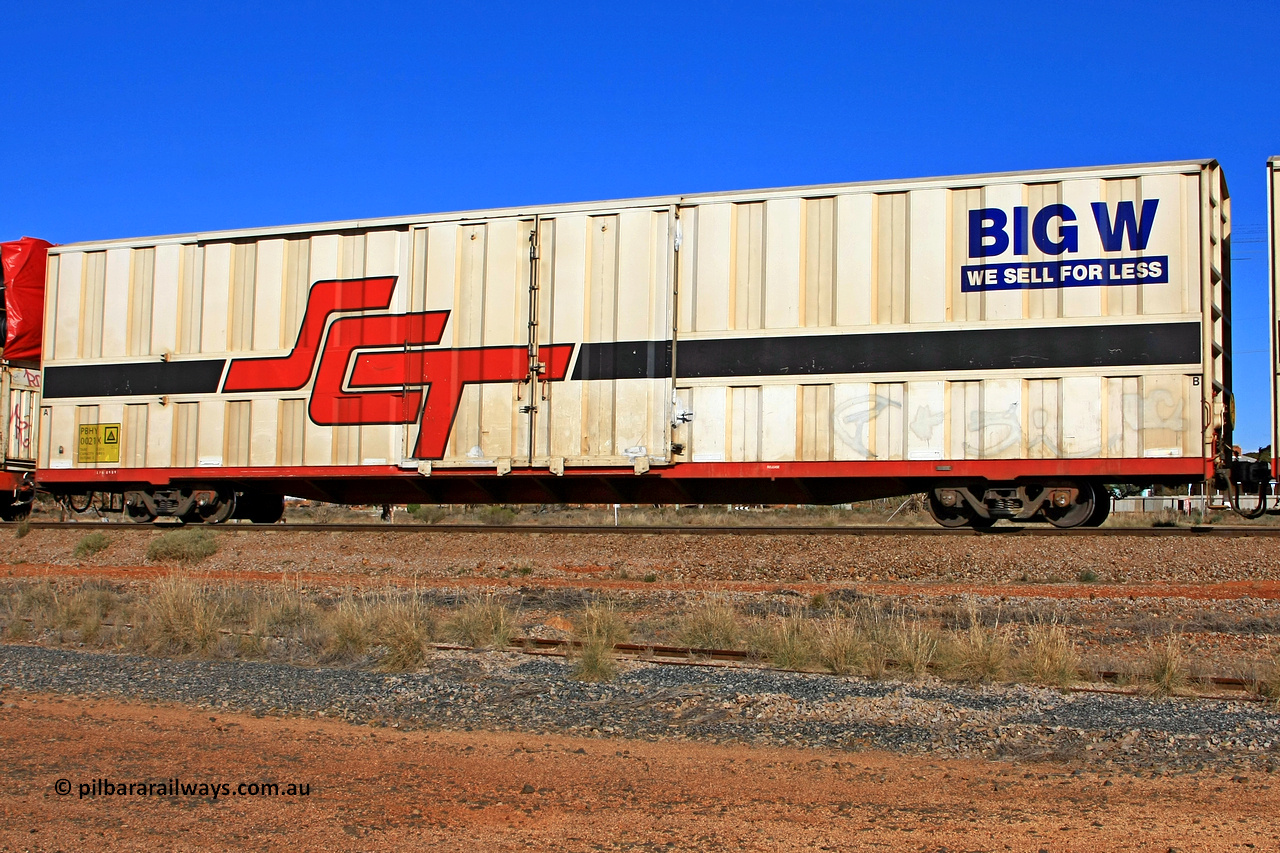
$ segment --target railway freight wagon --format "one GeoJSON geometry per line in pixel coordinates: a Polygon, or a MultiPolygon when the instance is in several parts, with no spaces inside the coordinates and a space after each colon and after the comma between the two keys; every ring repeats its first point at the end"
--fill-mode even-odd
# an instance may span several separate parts
{"type": "Polygon", "coordinates": [[[278,518],[283,494],[340,502],[716,502],[829,503],[925,491],[941,524],[985,526],[998,518],[1041,519],[1066,527],[1103,520],[1102,482],[1199,482],[1230,462],[1230,199],[1216,161],[1187,162],[777,189],[458,213],[66,245],[49,250],[38,478],[53,493],[115,492],[135,520],[173,513],[191,519],[278,518]]]}
{"type": "Polygon", "coordinates": [[[24,236],[20,240],[0,243],[0,404],[4,407],[0,412],[0,518],[11,521],[28,513],[34,497],[40,384],[40,359],[43,324],[43,300],[48,242],[24,236]]]}
{"type": "Polygon", "coordinates": [[[1278,325],[1280,302],[1280,156],[1269,158],[1267,165],[1268,233],[1268,254],[1270,314],[1271,398],[1271,439],[1272,457],[1270,469],[1267,473],[1272,479],[1280,475],[1280,460],[1276,457],[1280,449],[1280,384],[1280,329],[1278,325]]]}

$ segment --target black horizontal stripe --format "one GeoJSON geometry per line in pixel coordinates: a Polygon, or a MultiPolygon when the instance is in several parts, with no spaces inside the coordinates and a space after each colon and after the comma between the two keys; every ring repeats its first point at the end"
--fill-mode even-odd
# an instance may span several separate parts
{"type": "Polygon", "coordinates": [[[671,373],[671,341],[635,341],[631,342],[589,343],[580,345],[577,361],[571,379],[576,380],[670,377],[671,373]]]}
{"type": "Polygon", "coordinates": [[[226,360],[220,359],[161,362],[142,362],[45,367],[42,393],[44,398],[72,398],[126,396],[152,396],[213,393],[217,391],[226,360]]]}
{"type": "MultiPolygon", "coordinates": [[[[680,341],[677,365],[679,378],[944,372],[1094,367],[1108,368],[1201,363],[1201,330],[1199,322],[1168,323],[890,332],[803,336],[746,336],[724,339],[680,341]]],[[[670,343],[640,342],[583,344],[572,379],[656,378],[670,376],[670,343]]]]}
{"type": "MultiPolygon", "coordinates": [[[[677,375],[681,378],[984,371],[1012,369],[1112,368],[1201,363],[1199,322],[987,329],[797,336],[752,336],[679,342],[677,375]]],[[[99,397],[215,393],[226,361],[210,360],[46,367],[43,393],[46,398],[99,397]]],[[[671,341],[636,341],[581,344],[572,380],[604,380],[671,376],[671,341]]]]}

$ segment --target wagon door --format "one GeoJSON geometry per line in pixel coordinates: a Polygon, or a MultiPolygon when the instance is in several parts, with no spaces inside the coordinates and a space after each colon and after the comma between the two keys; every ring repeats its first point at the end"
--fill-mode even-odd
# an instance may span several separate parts
{"type": "Polygon", "coordinates": [[[560,474],[566,466],[625,466],[639,471],[670,460],[669,402],[671,391],[670,346],[674,239],[669,208],[649,208],[438,223],[414,229],[408,311],[445,317],[438,345],[419,348],[408,344],[396,358],[403,358],[405,421],[423,412],[404,432],[404,458],[443,467],[548,468],[560,474]]]}
{"type": "Polygon", "coordinates": [[[638,473],[671,462],[670,400],[673,388],[671,362],[674,262],[676,247],[675,215],[669,207],[641,207],[563,214],[539,219],[537,231],[537,338],[540,349],[576,344],[571,370],[565,381],[541,381],[533,403],[539,412],[533,462],[558,472],[576,467],[626,467],[638,473]]]}
{"type": "Polygon", "coordinates": [[[443,467],[497,468],[499,474],[528,463],[533,411],[529,409],[531,360],[529,311],[530,279],[530,238],[536,221],[531,217],[496,217],[469,221],[442,222],[415,228],[412,235],[411,279],[406,308],[412,318],[407,325],[419,334],[398,353],[379,357],[402,362],[393,372],[406,378],[403,386],[404,458],[443,467]]]}

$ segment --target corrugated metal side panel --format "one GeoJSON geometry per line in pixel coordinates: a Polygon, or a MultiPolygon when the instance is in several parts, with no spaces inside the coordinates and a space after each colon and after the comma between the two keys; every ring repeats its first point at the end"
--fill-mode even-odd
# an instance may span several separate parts
{"type": "Polygon", "coordinates": [[[1189,173],[1211,166],[1209,159],[1080,167],[1074,168],[885,180],[705,193],[682,196],[666,196],[619,200],[603,200],[531,207],[430,213],[416,215],[251,228],[203,233],[167,235],[67,245],[51,251],[86,251],[121,246],[173,244],[233,240],[282,238],[308,234],[364,230],[402,229],[431,223],[498,217],[558,216],[564,213],[579,213],[628,207],[660,207],[684,202],[698,204],[748,197],[796,197],[855,191],[900,192],[926,187],[957,187],[1059,180],[1115,174],[1154,174],[1189,173]]]}
{"type": "Polygon", "coordinates": [[[203,332],[202,311],[204,287],[204,247],[194,245],[182,246],[182,253],[177,291],[179,295],[177,307],[179,313],[177,325],[178,333],[176,352],[183,354],[195,354],[201,352],[201,343],[203,332]]]}
{"type": "Polygon", "coordinates": [[[174,427],[172,441],[172,460],[170,464],[175,467],[195,467],[198,461],[199,413],[200,404],[196,402],[174,404],[174,427]]]}
{"type": "MultiPolygon", "coordinates": [[[[586,311],[579,328],[553,321],[551,334],[560,340],[591,342],[671,340],[671,298],[669,212],[641,209],[623,211],[614,216],[594,216],[558,222],[558,232],[585,226],[588,235],[584,294],[572,279],[572,269],[556,269],[553,302],[556,311],[574,312],[573,300],[581,299],[586,311]]],[[[552,436],[551,456],[563,456],[568,464],[627,464],[632,456],[667,457],[667,408],[671,385],[668,377],[550,384],[552,436]],[[577,413],[565,411],[573,406],[574,386],[581,388],[581,439],[555,442],[579,421],[577,413]],[[567,413],[568,423],[557,428],[556,421],[567,413]]]]}
{"type": "Polygon", "coordinates": [[[147,443],[145,457],[145,466],[162,468],[174,465],[174,438],[176,434],[176,423],[179,406],[172,404],[163,404],[152,402],[147,405],[147,443]]]}
{"type": "MultiPolygon", "coordinates": [[[[1075,177],[1064,181],[948,188],[922,187],[905,192],[852,192],[803,198],[790,207],[774,199],[698,204],[681,209],[686,244],[681,252],[680,341],[717,340],[738,329],[760,329],[770,336],[819,332],[839,334],[942,328],[985,329],[1197,320],[1201,302],[1201,175],[1163,173],[1075,177]],[[1060,258],[1048,250],[1075,244],[1074,258],[1120,258],[1135,265],[1148,255],[1167,256],[1168,283],[967,290],[961,267],[989,261],[971,257],[971,212],[982,209],[1008,211],[1006,262],[1051,263],[1060,258]],[[780,233],[803,250],[798,255],[781,252],[773,238],[780,233]],[[1143,211],[1146,199],[1157,199],[1153,220],[1143,211]],[[1036,225],[1038,211],[1065,211],[1036,225]],[[1012,222],[1024,216],[1021,237],[1012,222]],[[1121,252],[1107,246],[1119,238],[1121,252]],[[1132,209],[1132,227],[1122,218],[1132,209]]],[[[680,380],[678,393],[697,420],[677,430],[675,441],[687,440],[689,460],[1054,458],[1110,456],[1200,456],[1199,393],[1181,366],[1135,367],[1133,377],[1090,368],[1047,369],[1032,367],[965,377],[924,372],[894,376],[831,376],[823,416],[813,391],[784,377],[680,380]],[[821,454],[818,421],[832,432],[830,449],[821,454]],[[762,432],[754,438],[742,434],[753,423],[762,432]]],[[[1206,370],[1222,375],[1222,358],[1206,354],[1206,370]]],[[[1223,331],[1212,331],[1216,353],[1222,350],[1223,331]]],[[[1216,227],[1229,226],[1229,218],[1219,214],[1216,227]]]]}
{"type": "Polygon", "coordinates": [[[1205,317],[1203,336],[1206,384],[1202,391],[1205,411],[1210,415],[1211,425],[1206,427],[1203,438],[1206,456],[1214,455],[1213,430],[1222,424],[1224,406],[1231,390],[1230,330],[1230,201],[1221,168],[1205,169],[1200,178],[1202,196],[1200,233],[1202,281],[1201,304],[1205,317]]]}
{"type": "MultiPolygon", "coordinates": [[[[400,232],[376,232],[368,234],[320,235],[311,238],[114,249],[107,252],[71,253],[51,264],[53,287],[48,321],[55,349],[50,365],[70,359],[116,361],[172,354],[176,359],[288,354],[296,341],[313,280],[399,274],[402,265],[400,232]]],[[[275,465],[281,457],[311,464],[386,464],[400,457],[399,428],[386,425],[327,427],[311,423],[301,399],[281,407],[278,393],[267,391],[231,403],[206,395],[183,395],[171,400],[130,401],[131,423],[149,423],[150,452],[128,451],[130,428],[125,426],[125,450],[119,466],[180,466],[275,465]],[[278,416],[288,441],[279,448],[278,416]]],[[[73,464],[78,426],[90,410],[69,402],[49,405],[50,460],[73,464]]]]}
{"type": "MultiPolygon", "coordinates": [[[[595,344],[622,341],[670,340],[668,211],[633,210],[543,219],[538,223],[538,342],[542,347],[559,343],[595,344]]],[[[541,466],[560,458],[566,465],[595,464],[631,465],[631,455],[665,456],[668,379],[625,378],[579,382],[548,382],[533,390],[521,382],[470,384],[463,389],[453,431],[440,466],[490,464],[499,459],[529,460],[530,420],[522,407],[536,405],[532,464],[541,466]]],[[[529,340],[530,262],[528,249],[533,220],[498,220],[486,222],[444,223],[413,232],[412,288],[407,303],[410,309],[452,310],[441,345],[455,348],[527,346],[529,340]]],[[[417,437],[412,427],[404,433],[410,448],[417,437]]]]}
{"type": "MultiPolygon", "coordinates": [[[[449,246],[441,240],[427,240],[426,248],[440,252],[416,259],[415,264],[426,266],[428,276],[432,267],[447,264],[441,254],[453,256],[454,282],[446,302],[429,304],[430,309],[448,308],[451,312],[442,343],[454,347],[515,346],[527,343],[527,263],[528,225],[518,220],[508,219],[444,227],[454,237],[454,245],[449,246]]],[[[510,384],[467,384],[462,393],[451,438],[446,447],[443,463],[465,464],[518,456],[520,428],[514,387],[510,384]]]]}
{"type": "Polygon", "coordinates": [[[39,376],[37,372],[25,368],[9,366],[5,370],[6,376],[3,384],[8,393],[8,406],[4,413],[5,423],[5,463],[18,462],[17,468],[24,469],[35,462],[39,448],[37,432],[41,412],[39,376]]]}
{"type": "MultiPolygon", "coordinates": [[[[680,282],[680,343],[714,339],[1127,323],[1157,320],[1195,321],[1203,304],[1218,305],[1205,369],[1220,385],[1229,381],[1229,363],[1220,354],[1229,340],[1229,272],[1222,249],[1229,237],[1229,204],[1216,169],[1210,177],[1164,169],[1152,174],[1074,173],[1067,179],[965,186],[921,184],[736,195],[688,204],[679,211],[684,245],[673,259],[671,212],[651,205],[554,211],[538,224],[538,343],[586,345],[635,340],[661,348],[671,339],[673,268],[680,282]],[[970,290],[960,268],[993,259],[971,258],[971,212],[981,208],[1035,212],[1063,204],[1076,211],[1015,253],[1012,223],[1007,256],[1028,264],[1055,260],[1041,244],[1073,233],[1081,257],[1108,257],[1090,205],[1127,203],[1140,212],[1147,198],[1160,199],[1147,253],[1168,253],[1169,284],[970,290]],[[1202,297],[1202,273],[1216,280],[1202,297]]],[[[313,282],[384,274],[400,277],[390,311],[450,311],[440,347],[522,347],[528,342],[530,282],[528,238],[535,219],[531,216],[434,223],[409,229],[322,233],[63,252],[50,260],[50,363],[287,354],[297,337],[313,282]]],[[[761,460],[1007,458],[1200,452],[1199,402],[1177,367],[1131,371],[1029,369],[971,376],[941,373],[745,376],[681,380],[681,401],[698,416],[673,439],[687,446],[682,460],[761,460]]],[[[670,378],[651,376],[550,382],[535,390],[517,381],[466,385],[441,465],[475,465],[528,457],[532,422],[533,463],[628,465],[637,454],[659,461],[667,456],[670,378]],[[536,404],[533,421],[520,408],[536,404]]],[[[144,454],[149,465],[394,464],[415,445],[417,425],[322,426],[308,418],[303,390],[237,395],[234,417],[223,397],[194,395],[145,401],[147,433],[153,447],[172,434],[173,446],[144,454]]],[[[68,401],[49,404],[49,459],[70,462],[76,445],[77,406],[68,401]]],[[[126,417],[121,400],[101,401],[101,419],[126,417]]],[[[126,451],[122,467],[139,461],[126,451]]]]}
{"type": "Polygon", "coordinates": [[[98,358],[102,356],[102,336],[104,321],[104,307],[107,252],[92,252],[84,257],[83,274],[80,291],[81,301],[76,317],[81,325],[78,341],[78,350],[76,354],[81,358],[98,358]]]}
{"type": "Polygon", "coordinates": [[[251,414],[253,401],[227,401],[226,407],[224,439],[225,444],[222,456],[225,464],[230,467],[241,467],[250,465],[250,450],[252,434],[251,414]]]}
{"type": "Polygon", "coordinates": [[[804,238],[804,250],[803,313],[801,323],[807,327],[829,326],[834,324],[836,253],[837,244],[835,199],[830,196],[804,200],[801,228],[804,238]]]}
{"type": "Polygon", "coordinates": [[[120,467],[145,467],[146,461],[148,418],[148,407],[144,404],[125,404],[121,438],[120,467]]]}
{"type": "Polygon", "coordinates": [[[1280,471],[1280,389],[1280,305],[1280,158],[1272,157],[1267,163],[1268,216],[1268,262],[1270,282],[1269,295],[1269,314],[1271,367],[1273,378],[1271,385],[1272,457],[1273,476],[1280,471]]]}
{"type": "Polygon", "coordinates": [[[277,452],[274,464],[284,466],[299,466],[306,464],[304,455],[306,414],[305,409],[305,399],[285,399],[279,401],[278,430],[276,442],[277,452]]]}
{"type": "Polygon", "coordinates": [[[253,243],[237,243],[230,246],[232,256],[230,267],[231,276],[228,312],[228,338],[225,350],[232,352],[254,350],[254,328],[258,246],[253,243]]]}
{"type": "Polygon", "coordinates": [[[751,386],[686,386],[676,389],[698,416],[687,428],[688,456],[692,461],[767,462],[798,461],[1193,457],[1199,454],[1199,388],[1183,374],[1153,374],[1141,376],[1077,376],[1024,380],[1007,378],[966,381],[927,380],[883,383],[837,382],[830,385],[779,383],[751,386]]]}
{"type": "Polygon", "coordinates": [[[128,299],[127,356],[147,355],[151,353],[152,336],[151,329],[156,253],[154,248],[132,249],[128,299]]]}
{"type": "Polygon", "coordinates": [[[84,467],[92,467],[96,462],[96,457],[87,459],[81,459],[80,448],[78,443],[79,429],[80,425],[96,425],[102,422],[99,417],[99,407],[95,405],[76,406],[74,410],[75,418],[72,436],[75,441],[71,449],[75,456],[76,463],[84,467]]]}
{"type": "Polygon", "coordinates": [[[52,458],[52,430],[50,426],[52,419],[52,408],[43,405],[40,410],[39,434],[38,443],[39,450],[37,458],[38,464],[40,460],[48,460],[52,458]]]}

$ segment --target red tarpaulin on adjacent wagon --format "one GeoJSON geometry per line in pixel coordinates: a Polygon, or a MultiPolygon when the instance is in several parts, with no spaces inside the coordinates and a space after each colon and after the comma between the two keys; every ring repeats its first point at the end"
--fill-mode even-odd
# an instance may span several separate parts
{"type": "Polygon", "coordinates": [[[0,243],[0,271],[3,275],[4,297],[7,325],[4,339],[3,358],[13,361],[39,361],[41,356],[43,321],[43,303],[48,249],[54,244],[36,238],[24,237],[16,241],[0,243]]]}

